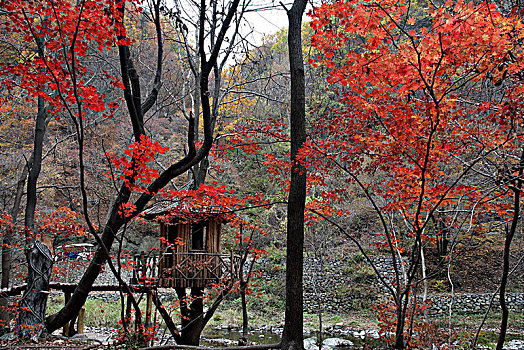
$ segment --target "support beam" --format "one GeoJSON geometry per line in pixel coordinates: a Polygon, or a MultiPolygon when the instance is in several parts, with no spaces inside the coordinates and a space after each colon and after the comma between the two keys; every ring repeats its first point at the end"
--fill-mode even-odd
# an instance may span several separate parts
{"type": "Polygon", "coordinates": [[[82,307],[79,312],[78,316],[77,329],[77,333],[80,334],[84,334],[85,316],[85,306],[82,306],[82,307]]]}
{"type": "MultiPolygon", "coordinates": [[[[63,330],[63,335],[67,337],[71,336],[70,335],[70,322],[68,322],[64,325],[63,330]]],[[[65,292],[64,293],[64,297],[65,305],[68,303],[71,297],[71,292],[67,291],[65,292]]]]}

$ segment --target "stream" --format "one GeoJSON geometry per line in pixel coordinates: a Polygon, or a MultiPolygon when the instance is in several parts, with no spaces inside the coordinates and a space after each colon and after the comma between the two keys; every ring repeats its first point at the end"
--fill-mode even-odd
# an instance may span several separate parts
{"type": "MultiPolygon", "coordinates": [[[[361,331],[344,328],[339,330],[336,329],[328,334],[323,334],[323,344],[322,349],[327,350],[341,350],[360,349],[364,348],[369,349],[384,349],[387,347],[375,337],[378,335],[375,331],[361,331]]],[[[211,328],[204,331],[201,340],[201,346],[212,347],[229,347],[238,345],[238,341],[241,337],[241,332],[237,329],[229,329],[225,328],[211,328]]],[[[272,328],[271,331],[265,330],[253,330],[249,332],[248,338],[250,345],[261,344],[275,344],[280,342],[282,329],[280,328],[272,328]]],[[[112,343],[115,330],[111,328],[99,327],[86,327],[86,334],[80,336],[86,338],[95,339],[104,344],[112,343]]],[[[314,333],[304,334],[304,346],[305,350],[320,350],[316,342],[316,336],[314,333]]],[[[520,339],[508,340],[503,349],[512,350],[524,350],[524,340],[520,339]]],[[[164,344],[172,342],[172,337],[168,334],[164,334],[156,345],[164,344]]],[[[480,349],[491,349],[493,344],[485,345],[477,347],[480,349]]]]}
{"type": "MultiPolygon", "coordinates": [[[[351,331],[353,330],[344,331],[340,330],[339,332],[328,334],[323,334],[322,338],[323,342],[323,348],[331,349],[336,348],[341,350],[346,349],[362,348],[365,343],[373,347],[378,345],[378,341],[374,338],[378,337],[378,333],[371,331],[351,331]]],[[[217,347],[238,346],[238,340],[242,337],[241,331],[236,329],[230,329],[216,328],[204,331],[202,338],[201,345],[206,346],[217,347]]],[[[281,341],[282,328],[276,328],[272,331],[258,330],[249,331],[248,340],[250,345],[257,344],[275,344],[281,341]]],[[[316,333],[304,334],[304,345],[306,350],[315,350],[320,349],[316,343],[316,333]]]]}
{"type": "MultiPolygon", "coordinates": [[[[216,328],[214,329],[205,330],[201,342],[203,346],[218,346],[216,345],[229,346],[238,345],[238,342],[242,335],[241,331],[233,329],[224,329],[216,328]]],[[[280,342],[281,338],[280,334],[262,331],[251,331],[248,335],[248,342],[252,344],[275,344],[280,342]]]]}

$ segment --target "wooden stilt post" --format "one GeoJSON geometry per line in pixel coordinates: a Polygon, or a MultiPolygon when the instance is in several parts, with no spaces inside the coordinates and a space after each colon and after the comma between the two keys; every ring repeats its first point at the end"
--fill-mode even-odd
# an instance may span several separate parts
{"type": "MultiPolygon", "coordinates": [[[[63,335],[67,337],[71,336],[70,335],[70,322],[68,322],[64,325],[63,330],[63,335]]],[[[64,296],[65,304],[67,304],[68,303],[71,297],[71,292],[67,291],[64,292],[64,296]]]]}
{"type": "Polygon", "coordinates": [[[147,292],[146,307],[146,319],[145,323],[146,327],[150,327],[151,325],[152,304],[152,295],[153,291],[149,288],[148,288],[146,294],[147,292]]]}
{"type": "Polygon", "coordinates": [[[126,317],[125,321],[127,326],[129,326],[131,323],[131,315],[132,305],[130,296],[128,295],[126,298],[126,310],[125,317],[126,317]]]}
{"type": "Polygon", "coordinates": [[[79,334],[83,334],[84,332],[84,327],[85,321],[84,323],[85,313],[85,305],[84,305],[79,312],[78,316],[77,329],[77,333],[79,334]]]}

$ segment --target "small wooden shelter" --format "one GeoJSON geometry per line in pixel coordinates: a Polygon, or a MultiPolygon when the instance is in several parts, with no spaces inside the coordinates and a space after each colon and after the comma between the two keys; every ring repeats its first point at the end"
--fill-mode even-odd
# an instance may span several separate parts
{"type": "Polygon", "coordinates": [[[166,288],[183,288],[194,287],[203,288],[226,277],[232,277],[236,275],[238,259],[231,254],[221,254],[221,226],[230,220],[232,214],[213,211],[202,208],[192,208],[177,204],[165,205],[156,206],[145,212],[145,218],[160,223],[160,255],[152,261],[150,257],[147,264],[139,263],[137,267],[141,276],[153,276],[158,279],[158,286],[166,288]],[[152,266],[154,271],[147,272],[145,265],[152,266]]]}

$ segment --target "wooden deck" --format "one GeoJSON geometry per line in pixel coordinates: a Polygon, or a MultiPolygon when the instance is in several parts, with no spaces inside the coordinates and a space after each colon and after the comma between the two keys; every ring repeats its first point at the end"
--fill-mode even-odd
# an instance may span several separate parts
{"type": "Polygon", "coordinates": [[[158,287],[165,288],[184,288],[193,287],[204,288],[223,279],[238,278],[239,271],[240,257],[232,254],[223,254],[194,251],[181,253],[169,252],[159,256],[149,256],[141,255],[135,257],[135,272],[132,284],[157,284],[158,287]]]}
{"type": "MultiPolygon", "coordinates": [[[[166,253],[162,255],[135,255],[135,267],[133,271],[133,276],[130,282],[130,287],[137,291],[145,291],[158,288],[187,288],[191,287],[204,288],[213,283],[217,283],[225,279],[238,279],[241,257],[231,254],[224,254],[201,252],[189,252],[185,253],[166,253]]],[[[79,283],[50,282],[50,289],[66,292],[73,292],[79,283]]],[[[19,284],[6,289],[0,289],[0,297],[19,295],[26,289],[26,284],[19,284]]],[[[116,284],[92,285],[91,291],[118,291],[122,288],[116,284]]]]}

